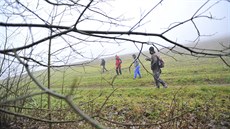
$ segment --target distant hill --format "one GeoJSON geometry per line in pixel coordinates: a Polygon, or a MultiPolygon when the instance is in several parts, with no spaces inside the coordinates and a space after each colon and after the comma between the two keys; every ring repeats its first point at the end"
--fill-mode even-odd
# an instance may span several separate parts
{"type": "MultiPolygon", "coordinates": [[[[230,36],[222,36],[224,37],[215,38],[217,39],[212,39],[204,41],[200,41],[198,44],[194,43],[185,44],[185,46],[192,48],[195,47],[201,49],[219,50],[221,50],[225,47],[227,47],[229,48],[228,51],[230,51],[230,40],[230,36]]],[[[128,53],[130,54],[125,54],[119,55],[122,59],[123,60],[128,60],[126,59],[132,60],[132,54],[136,54],[136,55],[139,53],[128,53]]],[[[103,58],[107,61],[105,62],[114,62],[115,58],[115,55],[112,56],[103,58]]],[[[190,54],[189,52],[184,49],[179,47],[176,47],[172,50],[175,50],[181,52],[190,54]]],[[[99,67],[101,59],[100,57],[89,64],[92,65],[97,64],[99,67]]],[[[172,53],[167,49],[164,49],[160,51],[168,54],[172,53]]],[[[150,56],[148,51],[143,51],[144,54],[148,56],[150,56]]],[[[80,64],[84,62],[79,62],[75,64],[80,64]]],[[[142,58],[144,58],[143,55],[142,56],[141,54],[142,58]]],[[[175,54],[171,55],[174,56],[174,55],[175,54]]],[[[199,50],[202,51],[204,50],[199,50]]]]}
{"type": "MultiPolygon", "coordinates": [[[[218,53],[221,52],[217,50],[226,50],[223,52],[230,52],[230,36],[224,36],[222,37],[221,37],[214,39],[207,40],[198,42],[198,43],[195,42],[191,43],[185,44],[183,45],[193,50],[200,52],[218,53]]],[[[180,53],[184,53],[191,54],[190,52],[182,48],[177,46],[172,49],[180,53]]],[[[167,51],[169,51],[168,49],[167,51]]]]}
{"type": "Polygon", "coordinates": [[[221,50],[225,47],[230,47],[230,36],[223,36],[225,37],[221,37],[214,39],[207,40],[205,41],[201,41],[201,42],[197,44],[193,43],[187,45],[193,47],[196,46],[197,48],[206,49],[210,49],[221,50]]]}

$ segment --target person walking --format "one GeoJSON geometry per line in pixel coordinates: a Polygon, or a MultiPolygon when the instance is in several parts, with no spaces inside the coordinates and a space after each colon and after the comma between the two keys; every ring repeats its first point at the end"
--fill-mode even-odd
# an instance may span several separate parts
{"type": "Polygon", "coordinates": [[[134,60],[134,68],[135,66],[134,71],[134,78],[135,80],[138,74],[139,78],[141,78],[140,67],[138,59],[137,59],[135,54],[132,55],[132,56],[134,60]]]}
{"type": "Polygon", "coordinates": [[[101,64],[100,64],[102,67],[102,73],[105,73],[103,72],[108,71],[105,67],[105,61],[102,57],[101,62],[101,64]]]}
{"type": "Polygon", "coordinates": [[[116,73],[117,75],[121,75],[122,74],[121,69],[121,65],[122,61],[119,56],[116,55],[115,57],[116,61],[115,65],[116,67],[116,73]]]}
{"type": "Polygon", "coordinates": [[[154,50],[154,47],[150,47],[149,50],[150,55],[151,53],[151,58],[146,58],[147,61],[151,61],[151,69],[153,73],[154,80],[157,88],[160,88],[160,84],[162,84],[164,88],[167,88],[167,84],[160,78],[161,70],[160,66],[159,65],[159,58],[154,50]]]}

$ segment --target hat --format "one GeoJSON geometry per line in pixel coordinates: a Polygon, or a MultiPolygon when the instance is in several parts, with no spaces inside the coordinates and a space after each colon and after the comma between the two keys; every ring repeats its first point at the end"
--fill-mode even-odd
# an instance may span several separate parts
{"type": "Polygon", "coordinates": [[[136,58],[136,55],[135,54],[131,55],[134,57],[132,58],[136,58]]]}
{"type": "Polygon", "coordinates": [[[149,49],[150,54],[151,54],[155,53],[154,49],[155,48],[151,46],[149,49]]]}

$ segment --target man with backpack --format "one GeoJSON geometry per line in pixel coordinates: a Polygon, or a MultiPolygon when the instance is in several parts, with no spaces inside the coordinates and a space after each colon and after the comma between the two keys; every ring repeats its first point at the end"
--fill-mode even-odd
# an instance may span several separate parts
{"type": "Polygon", "coordinates": [[[154,47],[150,47],[149,50],[150,55],[151,53],[151,58],[146,58],[147,61],[151,61],[151,69],[153,73],[154,80],[156,84],[156,87],[159,88],[160,88],[160,84],[162,84],[164,88],[167,88],[167,84],[161,79],[160,80],[161,69],[164,65],[164,61],[163,63],[162,59],[159,58],[159,55],[158,57],[154,50],[154,47]]]}

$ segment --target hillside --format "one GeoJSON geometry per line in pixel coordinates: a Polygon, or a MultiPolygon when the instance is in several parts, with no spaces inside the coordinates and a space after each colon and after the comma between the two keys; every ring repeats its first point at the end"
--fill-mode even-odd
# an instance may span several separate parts
{"type": "MultiPolygon", "coordinates": [[[[230,44],[230,36],[222,36],[224,37],[220,37],[215,39],[209,39],[198,44],[196,44],[197,49],[198,48],[205,49],[209,49],[222,50],[224,48],[228,47],[229,50],[230,44]]],[[[192,48],[192,45],[188,45],[191,46],[192,48]]]]}
{"type": "MultiPolygon", "coordinates": [[[[214,39],[207,39],[203,41],[199,41],[198,43],[196,42],[185,44],[183,45],[197,52],[203,52],[208,53],[219,54],[221,52],[229,53],[230,51],[230,36],[223,36],[225,37],[221,37],[214,39]]],[[[186,50],[179,47],[175,47],[173,50],[177,51],[178,53],[182,53],[191,54],[190,52],[186,50]]]]}
{"type": "MultiPolygon", "coordinates": [[[[129,67],[133,60],[131,54],[121,55],[122,61],[122,75],[116,76],[114,65],[115,61],[114,57],[106,58],[106,67],[109,71],[101,74],[100,60],[94,62],[84,66],[64,67],[65,68],[52,69],[51,76],[51,90],[62,95],[66,95],[73,98],[73,104],[91,117],[99,122],[100,124],[112,129],[116,129],[131,128],[135,129],[154,128],[168,129],[183,128],[200,128],[204,129],[215,128],[230,128],[229,114],[230,100],[230,68],[225,65],[219,58],[198,58],[186,55],[180,55],[171,53],[167,53],[168,55],[161,55],[165,62],[165,66],[162,70],[161,78],[169,85],[167,89],[160,87],[160,89],[155,88],[152,75],[146,71],[151,72],[150,67],[150,62],[145,61],[145,58],[142,54],[140,57],[142,78],[133,79],[133,67],[129,67]]],[[[62,129],[91,129],[92,127],[77,114],[72,109],[65,101],[56,97],[51,97],[51,106],[48,110],[47,94],[43,94],[39,88],[29,79],[23,79],[16,88],[15,91],[20,91],[21,94],[25,94],[24,90],[25,83],[29,94],[33,94],[33,96],[28,96],[25,100],[22,106],[2,105],[3,107],[22,115],[15,116],[13,120],[7,119],[6,123],[10,123],[8,127],[31,128],[49,128],[47,114],[51,113],[53,128],[62,129]]],[[[36,79],[45,87],[47,87],[47,76],[45,71],[35,72],[36,79]]],[[[12,97],[18,99],[13,93],[12,97]]],[[[10,114],[9,118],[13,117],[10,114]]]]}

